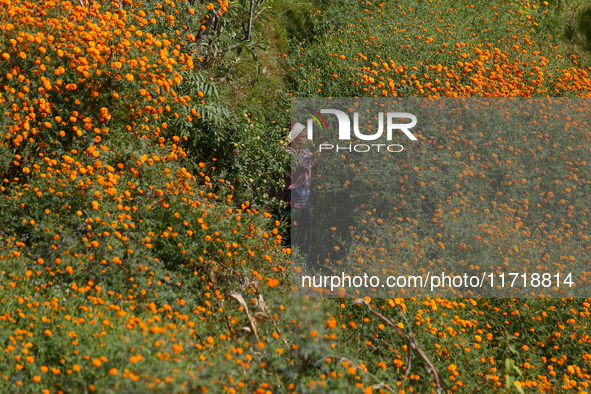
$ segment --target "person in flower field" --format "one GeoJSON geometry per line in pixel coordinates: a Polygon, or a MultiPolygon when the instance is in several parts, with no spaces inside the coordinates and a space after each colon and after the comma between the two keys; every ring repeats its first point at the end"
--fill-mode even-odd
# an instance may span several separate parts
{"type": "Polygon", "coordinates": [[[288,240],[308,261],[311,250],[311,240],[312,236],[310,218],[310,209],[311,197],[310,188],[313,168],[317,165],[317,159],[319,152],[312,153],[306,146],[308,142],[306,127],[299,123],[293,122],[290,126],[288,153],[292,156],[292,171],[286,175],[284,180],[285,188],[280,192],[276,194],[277,199],[287,202],[286,216],[290,216],[291,228],[291,233],[288,240]]]}

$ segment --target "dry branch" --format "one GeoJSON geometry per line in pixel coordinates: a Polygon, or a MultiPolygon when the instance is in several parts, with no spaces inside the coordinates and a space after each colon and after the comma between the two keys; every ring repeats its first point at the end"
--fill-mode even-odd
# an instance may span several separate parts
{"type": "Polygon", "coordinates": [[[250,312],[244,299],[240,293],[234,292],[230,292],[230,296],[238,301],[240,305],[244,310],[247,316],[252,331],[258,340],[260,341],[259,337],[255,320],[252,316],[250,312]]]}
{"type": "Polygon", "coordinates": [[[365,304],[371,313],[377,316],[396,330],[398,334],[402,336],[407,341],[406,363],[407,365],[405,374],[405,378],[408,379],[409,374],[412,361],[412,350],[415,350],[419,356],[425,363],[427,370],[432,376],[434,380],[438,394],[449,393],[449,390],[440,375],[437,369],[424,352],[419,347],[414,338],[412,331],[407,333],[401,330],[394,321],[384,316],[380,313],[374,310],[368,302],[365,299],[358,298],[354,299],[356,304],[365,304]]]}

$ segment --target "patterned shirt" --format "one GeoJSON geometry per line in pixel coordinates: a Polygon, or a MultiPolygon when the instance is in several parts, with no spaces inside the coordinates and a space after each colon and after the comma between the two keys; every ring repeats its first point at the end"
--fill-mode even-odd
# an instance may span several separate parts
{"type": "Polygon", "coordinates": [[[288,148],[287,152],[292,155],[292,170],[290,182],[286,189],[291,191],[292,206],[296,208],[306,208],[309,204],[309,191],[311,183],[312,169],[316,164],[314,154],[307,149],[300,149],[296,150],[292,148],[288,148]]]}

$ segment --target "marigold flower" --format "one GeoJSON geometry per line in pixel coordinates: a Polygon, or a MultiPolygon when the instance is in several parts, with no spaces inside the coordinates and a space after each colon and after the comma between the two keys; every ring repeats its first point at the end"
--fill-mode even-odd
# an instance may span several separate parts
{"type": "Polygon", "coordinates": [[[277,279],[273,279],[269,278],[268,280],[267,278],[267,285],[272,288],[276,287],[279,283],[279,280],[277,279]]]}
{"type": "Polygon", "coordinates": [[[327,325],[331,329],[336,327],[337,323],[336,319],[332,318],[328,320],[327,325]]]}

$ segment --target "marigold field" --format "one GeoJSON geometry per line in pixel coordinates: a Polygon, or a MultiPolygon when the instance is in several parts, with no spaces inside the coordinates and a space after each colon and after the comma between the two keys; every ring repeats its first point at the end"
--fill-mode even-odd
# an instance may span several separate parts
{"type": "MultiPolygon", "coordinates": [[[[0,204],[0,393],[313,393],[419,393],[452,392],[587,393],[591,391],[591,298],[549,299],[475,299],[387,298],[299,299],[291,297],[291,251],[272,191],[281,188],[290,161],[285,149],[291,97],[591,97],[591,10],[585,2],[410,0],[373,2],[344,0],[301,1],[263,0],[60,1],[0,0],[0,204]]],[[[590,260],[588,208],[562,206],[561,197],[547,194],[492,207],[476,204],[473,209],[537,215],[576,216],[557,221],[556,231],[546,233],[545,264],[590,260]]],[[[539,153],[564,157],[553,164],[569,192],[589,184],[590,133],[558,134],[528,135],[527,148],[541,146],[539,153]]],[[[448,134],[440,140],[458,147],[485,144],[509,156],[524,143],[519,136],[486,135],[476,143],[448,134]]],[[[522,237],[531,217],[488,229],[495,239],[512,240],[522,237]]],[[[490,158],[490,171],[497,171],[505,186],[531,184],[532,173],[504,179],[505,169],[490,158]]],[[[466,253],[483,239],[467,234],[458,243],[466,253]]],[[[443,210],[435,212],[435,224],[446,222],[443,210]]]]}

